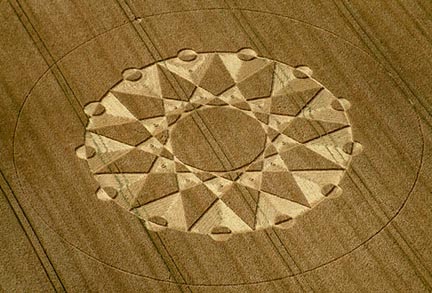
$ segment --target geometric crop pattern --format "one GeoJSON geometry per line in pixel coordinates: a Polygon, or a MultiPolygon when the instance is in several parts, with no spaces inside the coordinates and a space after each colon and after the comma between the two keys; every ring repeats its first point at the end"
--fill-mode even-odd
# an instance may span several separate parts
{"type": "Polygon", "coordinates": [[[218,52],[212,53],[197,53],[191,50],[183,50],[175,57],[141,69],[128,69],[123,74],[124,79],[110,90],[100,101],[88,104],[84,109],[89,118],[83,146],[77,149],[77,156],[86,160],[91,171],[100,186],[97,195],[100,199],[113,201],[144,220],[148,228],[156,231],[166,228],[209,235],[217,240],[225,240],[232,235],[272,227],[288,228],[294,223],[294,219],[314,208],[322,201],[340,194],[342,190],[338,186],[354,154],[359,152],[361,145],[353,141],[351,126],[346,111],[350,105],[345,99],[338,99],[322,85],[311,77],[312,71],[304,66],[296,68],[259,56],[249,48],[235,53],[218,52]]]}

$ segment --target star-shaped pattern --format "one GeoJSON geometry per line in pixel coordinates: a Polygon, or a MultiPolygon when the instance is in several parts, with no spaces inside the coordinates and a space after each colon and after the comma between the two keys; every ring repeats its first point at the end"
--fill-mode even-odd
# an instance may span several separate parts
{"type": "Polygon", "coordinates": [[[148,227],[156,229],[164,227],[210,235],[220,239],[228,235],[276,226],[284,227],[295,218],[313,208],[328,195],[322,188],[338,185],[350,162],[353,143],[351,127],[345,111],[347,103],[342,103],[330,92],[306,73],[282,63],[259,57],[246,58],[234,53],[195,54],[169,59],[142,69],[125,70],[124,79],[99,101],[86,105],[85,112],[90,116],[84,145],[77,154],[87,160],[90,169],[101,186],[98,196],[102,199],[111,199],[148,222],[148,227]],[[215,149],[226,136],[212,133],[212,114],[222,118],[225,113],[229,113],[224,123],[237,124],[241,127],[255,123],[259,129],[253,138],[255,146],[248,156],[248,148],[215,149]],[[203,159],[199,161],[179,151],[178,142],[190,138],[193,144],[195,134],[202,132],[209,145],[201,147],[203,159]],[[254,122],[242,124],[240,117],[247,117],[254,122]],[[230,116],[237,120],[229,121],[230,116]]]}

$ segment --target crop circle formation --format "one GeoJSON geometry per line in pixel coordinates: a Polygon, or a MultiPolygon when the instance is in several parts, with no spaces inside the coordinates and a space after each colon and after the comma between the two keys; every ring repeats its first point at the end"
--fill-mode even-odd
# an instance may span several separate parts
{"type": "Polygon", "coordinates": [[[351,105],[346,99],[339,99],[313,78],[311,69],[305,66],[294,67],[259,56],[252,49],[244,49],[237,52],[200,53],[187,49],[179,52],[177,57],[161,61],[141,69],[128,69],[123,72],[123,80],[112,88],[100,101],[87,104],[84,110],[89,117],[85,137],[85,144],[76,150],[78,157],[85,159],[100,188],[97,192],[98,199],[113,201],[146,221],[146,227],[156,231],[167,228],[208,235],[217,240],[225,240],[233,234],[248,232],[273,227],[287,228],[294,224],[295,218],[311,210],[322,201],[341,194],[340,182],[349,166],[352,156],[361,151],[361,145],[353,140],[351,125],[346,112],[351,105]]]}

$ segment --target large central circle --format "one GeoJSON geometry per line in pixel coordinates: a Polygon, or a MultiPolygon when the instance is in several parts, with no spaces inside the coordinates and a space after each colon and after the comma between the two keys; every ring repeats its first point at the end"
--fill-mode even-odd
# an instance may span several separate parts
{"type": "Polygon", "coordinates": [[[171,142],[175,156],[184,163],[188,165],[202,170],[218,172],[230,171],[238,169],[252,162],[263,150],[265,145],[266,135],[263,129],[258,121],[239,110],[219,107],[198,110],[193,112],[179,121],[173,129],[171,135],[171,142]]]}

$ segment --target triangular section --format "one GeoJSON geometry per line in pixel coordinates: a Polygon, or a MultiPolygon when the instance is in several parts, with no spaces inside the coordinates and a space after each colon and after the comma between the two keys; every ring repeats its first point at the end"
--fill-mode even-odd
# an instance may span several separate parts
{"type": "Polygon", "coordinates": [[[194,186],[202,184],[202,181],[195,175],[191,173],[180,173],[178,174],[177,175],[177,179],[180,191],[188,189],[194,187],[194,186]]]}
{"type": "Polygon", "coordinates": [[[292,218],[295,218],[306,212],[310,209],[304,206],[288,200],[280,198],[261,191],[259,200],[257,216],[256,225],[256,229],[261,229],[276,225],[276,223],[278,218],[282,216],[288,216],[292,218]]]}
{"type": "Polygon", "coordinates": [[[307,145],[307,148],[311,150],[325,158],[330,161],[333,162],[339,166],[342,166],[347,167],[348,164],[350,160],[351,156],[345,153],[342,148],[337,147],[332,145],[307,145]]]}
{"type": "Polygon", "coordinates": [[[191,104],[194,108],[196,110],[202,107],[203,105],[204,104],[195,103],[191,103],[191,104]]]}
{"type": "Polygon", "coordinates": [[[277,96],[272,96],[272,101],[271,110],[270,110],[272,114],[282,115],[295,116],[296,116],[299,111],[301,110],[305,103],[301,101],[299,102],[294,99],[293,99],[286,95],[279,95],[277,96]]]}
{"type": "Polygon", "coordinates": [[[290,137],[299,142],[304,143],[312,140],[322,136],[329,132],[335,131],[342,128],[347,127],[345,124],[342,124],[322,121],[310,120],[303,118],[296,118],[290,122],[288,126],[283,132],[286,136],[290,137]]]}
{"type": "Polygon", "coordinates": [[[211,101],[211,100],[215,99],[215,96],[206,90],[202,88],[197,88],[196,90],[190,99],[190,103],[192,103],[198,105],[204,105],[211,101]]]}
{"type": "Polygon", "coordinates": [[[210,173],[204,172],[198,172],[194,174],[203,182],[207,181],[216,177],[216,176],[210,173]]]}
{"type": "Polygon", "coordinates": [[[261,161],[257,161],[249,165],[247,169],[248,172],[255,171],[262,171],[264,164],[264,162],[260,160],[261,161]]]}
{"type": "Polygon", "coordinates": [[[331,108],[331,106],[332,102],[337,100],[337,99],[331,92],[326,89],[324,89],[318,93],[315,97],[308,105],[308,110],[313,111],[318,110],[322,108],[331,108]]]}
{"type": "Polygon", "coordinates": [[[94,172],[100,169],[109,164],[120,157],[124,155],[133,149],[133,147],[105,137],[92,133],[86,133],[86,146],[90,147],[94,149],[97,154],[88,160],[89,165],[90,169],[94,172]]]}
{"type": "Polygon", "coordinates": [[[205,213],[216,200],[217,198],[214,193],[210,190],[203,184],[201,184],[180,192],[182,198],[185,214],[186,222],[188,229],[205,213]]]}
{"type": "Polygon", "coordinates": [[[172,154],[173,154],[173,150],[172,145],[170,139],[169,141],[168,139],[164,145],[166,150],[167,150],[172,154]]]}
{"type": "Polygon", "coordinates": [[[281,228],[285,228],[292,227],[293,219],[293,218],[287,215],[280,215],[276,217],[274,225],[281,228]]]}
{"type": "Polygon", "coordinates": [[[159,199],[164,197],[175,193],[179,191],[177,182],[177,178],[175,174],[167,173],[149,173],[146,178],[144,183],[140,191],[137,195],[132,204],[133,208],[139,207],[148,203],[159,199]]]}
{"type": "Polygon", "coordinates": [[[167,143],[169,136],[169,131],[167,130],[165,130],[153,136],[162,144],[165,145],[167,143]]]}
{"type": "Polygon", "coordinates": [[[96,150],[97,154],[109,152],[121,151],[126,150],[130,150],[134,147],[131,146],[103,136],[93,133],[88,132],[86,135],[86,145],[90,147],[92,147],[96,150]]]}
{"type": "Polygon", "coordinates": [[[153,165],[151,169],[151,172],[154,173],[175,173],[176,171],[175,166],[176,168],[175,163],[173,160],[162,157],[159,157],[153,165]]]}
{"type": "Polygon", "coordinates": [[[111,187],[117,190],[120,190],[136,182],[141,181],[146,179],[147,175],[148,174],[127,174],[123,173],[121,174],[96,174],[95,177],[99,184],[102,188],[107,187],[111,187]]]}
{"type": "Polygon", "coordinates": [[[346,170],[325,170],[321,171],[293,171],[292,174],[296,177],[301,177],[307,180],[309,180],[319,185],[321,188],[329,184],[338,185],[344,175],[345,171],[346,170]]]}
{"type": "Polygon", "coordinates": [[[152,137],[143,143],[138,146],[138,148],[149,153],[155,154],[155,155],[159,156],[162,151],[163,151],[164,147],[156,138],[152,137]]]}
{"type": "Polygon", "coordinates": [[[229,105],[226,102],[219,98],[216,98],[212,100],[207,103],[206,105],[217,106],[222,106],[229,105]]]}
{"type": "Polygon", "coordinates": [[[264,153],[264,157],[266,158],[269,157],[278,153],[278,152],[275,146],[271,144],[265,149],[264,153]]]}
{"type": "Polygon", "coordinates": [[[165,144],[164,145],[165,149],[167,150],[172,154],[173,154],[173,150],[172,145],[170,140],[167,140],[165,144]]]}
{"type": "Polygon", "coordinates": [[[139,120],[144,119],[151,118],[164,115],[165,112],[163,102],[160,98],[144,96],[139,94],[140,93],[134,94],[115,92],[113,92],[116,97],[121,103],[123,105],[139,120]]]}
{"type": "Polygon", "coordinates": [[[185,212],[184,210],[182,198],[180,194],[175,194],[178,198],[178,200],[173,203],[166,211],[163,215],[166,219],[168,222],[168,227],[171,228],[180,230],[185,231],[187,231],[187,226],[185,216],[185,212]]]}
{"type": "Polygon", "coordinates": [[[305,196],[302,191],[297,184],[292,174],[288,172],[263,172],[262,178],[261,191],[263,191],[282,198],[290,200],[305,206],[309,207],[309,204],[305,196]]]}
{"type": "MultiPolygon", "coordinates": [[[[256,120],[257,118],[253,112],[249,111],[242,111],[243,113],[252,118],[256,120]]],[[[264,129],[268,126],[264,123],[261,123],[261,125],[263,126],[263,130],[264,129]]]]}
{"type": "Polygon", "coordinates": [[[255,112],[270,114],[270,110],[271,104],[272,103],[271,98],[262,98],[258,99],[249,101],[248,102],[250,106],[252,111],[255,112]]]}
{"type": "Polygon", "coordinates": [[[343,151],[347,154],[352,155],[354,150],[355,143],[354,142],[350,142],[350,143],[345,144],[342,149],[343,149],[343,151]]]}
{"type": "Polygon", "coordinates": [[[296,181],[298,186],[299,186],[307,200],[312,207],[317,204],[323,199],[325,198],[321,192],[321,187],[317,184],[312,181],[306,179],[302,177],[294,175],[293,173],[293,176],[296,181]]]}
{"type": "Polygon", "coordinates": [[[282,115],[297,116],[303,109],[307,109],[307,104],[320,92],[322,88],[316,83],[316,87],[295,92],[291,91],[291,89],[287,89],[285,94],[278,95],[276,96],[272,96],[272,104],[270,110],[272,114],[282,115]]]}
{"type": "Polygon", "coordinates": [[[255,171],[251,172],[248,171],[241,175],[237,182],[242,185],[256,190],[260,190],[261,186],[262,178],[262,172],[255,171]]]}
{"type": "Polygon", "coordinates": [[[262,58],[255,58],[251,60],[245,61],[240,60],[236,55],[230,54],[220,55],[224,63],[230,72],[235,82],[240,82],[263,69],[265,66],[269,65],[272,61],[262,58]]]}
{"type": "Polygon", "coordinates": [[[178,159],[177,157],[174,157],[174,160],[175,162],[179,162],[188,168],[189,172],[190,172],[196,175],[201,172],[203,172],[199,169],[197,169],[189,165],[185,164],[179,160],[178,159]]]}
{"type": "Polygon", "coordinates": [[[160,156],[170,160],[173,160],[174,158],[173,154],[165,148],[161,151],[160,156]]]}
{"type": "Polygon", "coordinates": [[[250,228],[255,229],[255,219],[257,208],[259,195],[259,191],[237,184],[233,184],[230,189],[225,192],[221,197],[221,200],[243,220],[250,228]]]}
{"type": "Polygon", "coordinates": [[[182,115],[168,115],[167,114],[166,119],[168,126],[170,126],[176,122],[181,116],[182,115]]]}
{"type": "Polygon", "coordinates": [[[284,91],[282,91],[293,79],[294,81],[295,77],[293,73],[293,69],[289,66],[280,63],[276,63],[274,73],[273,88],[272,95],[276,95],[276,94],[284,91]]]}
{"type": "Polygon", "coordinates": [[[198,54],[195,60],[188,62],[183,61],[178,58],[174,58],[167,60],[162,63],[164,67],[166,67],[170,71],[186,79],[192,83],[196,85],[198,84],[206,70],[209,64],[208,64],[212,54],[198,54]]]}
{"type": "Polygon", "coordinates": [[[189,112],[197,109],[198,107],[192,103],[187,103],[184,109],[185,112],[189,112]]]}
{"type": "Polygon", "coordinates": [[[288,171],[288,169],[286,165],[279,154],[277,154],[272,156],[271,156],[264,159],[264,164],[263,171],[274,172],[284,171],[288,171]]]}
{"type": "Polygon", "coordinates": [[[135,209],[134,212],[135,213],[142,218],[147,220],[148,219],[152,217],[158,216],[162,216],[170,209],[173,204],[177,202],[180,198],[180,197],[179,193],[175,193],[167,196],[155,201],[153,201],[145,205],[140,206],[140,207],[135,209]]]}
{"type": "Polygon", "coordinates": [[[137,120],[135,116],[124,106],[120,103],[116,97],[110,92],[103,98],[100,104],[104,107],[105,111],[101,115],[95,116],[90,117],[89,122],[86,129],[94,129],[107,126],[114,125],[119,125],[125,123],[129,123],[133,122],[137,120]]]}
{"type": "Polygon", "coordinates": [[[277,138],[280,134],[281,133],[277,130],[271,127],[268,127],[266,131],[267,135],[271,142],[272,141],[276,139],[274,138],[277,138]]]}
{"type": "Polygon", "coordinates": [[[183,230],[183,231],[187,229],[184,214],[183,206],[181,197],[179,193],[175,193],[145,205],[134,210],[134,211],[138,216],[147,220],[153,217],[160,217],[164,218],[167,222],[167,226],[174,229],[183,230]]]}
{"type": "Polygon", "coordinates": [[[135,146],[143,142],[152,136],[148,131],[139,121],[135,121],[135,122],[118,125],[114,125],[100,128],[93,130],[96,134],[130,145],[135,146]]]}
{"type": "Polygon", "coordinates": [[[269,114],[262,113],[256,112],[254,112],[254,116],[261,122],[267,125],[269,122],[269,114]]]}
{"type": "Polygon", "coordinates": [[[204,182],[205,186],[207,186],[215,195],[219,197],[220,196],[232,185],[232,181],[219,177],[217,177],[210,180],[204,182]]]}
{"type": "Polygon", "coordinates": [[[101,104],[104,106],[105,110],[104,114],[119,117],[130,119],[136,119],[136,117],[131,113],[129,109],[124,106],[116,97],[112,92],[110,92],[102,99],[101,104]]]}
{"type": "Polygon", "coordinates": [[[158,81],[158,76],[156,66],[158,65],[152,65],[141,71],[143,75],[142,78],[137,81],[126,81],[128,80],[123,81],[113,88],[113,92],[114,91],[118,93],[137,94],[146,95],[144,96],[160,97],[160,89],[158,81]]]}
{"type": "Polygon", "coordinates": [[[95,177],[102,189],[108,187],[113,188],[118,191],[118,195],[116,201],[119,202],[126,202],[129,209],[130,204],[139,192],[144,184],[147,176],[146,174],[121,174],[105,174],[95,175],[95,177]]]}
{"type": "Polygon", "coordinates": [[[273,144],[278,152],[281,153],[286,151],[300,144],[294,140],[293,139],[288,137],[283,134],[282,134],[277,137],[277,138],[273,140],[273,144]]]}
{"type": "Polygon", "coordinates": [[[87,127],[86,125],[87,130],[92,130],[109,126],[119,125],[123,124],[136,122],[138,120],[135,118],[128,118],[113,116],[106,113],[103,114],[99,116],[94,116],[90,118],[87,127]]]}
{"type": "Polygon", "coordinates": [[[220,56],[215,54],[212,58],[206,72],[201,79],[199,83],[199,86],[205,89],[217,97],[219,95],[235,84],[235,83],[227,69],[221,59],[220,56]]]}
{"type": "Polygon", "coordinates": [[[242,94],[238,88],[237,86],[233,86],[223,93],[218,97],[227,103],[232,105],[241,103],[246,102],[246,101],[242,94]]]}
{"type": "Polygon", "coordinates": [[[122,207],[127,210],[131,210],[132,209],[131,204],[136,196],[138,194],[142,187],[145,181],[145,179],[132,183],[124,188],[120,190],[115,198],[115,202],[122,207]]]}
{"type": "Polygon", "coordinates": [[[93,173],[97,173],[101,171],[99,170],[108,170],[106,166],[117,160],[129,152],[131,150],[126,150],[122,151],[118,151],[106,153],[100,153],[93,157],[87,160],[90,169],[93,173]]]}
{"type": "Polygon", "coordinates": [[[272,96],[284,96],[297,97],[296,101],[302,101],[306,103],[312,99],[319,90],[323,89],[321,85],[312,79],[306,78],[308,79],[295,79],[291,80],[281,89],[272,93],[272,96]],[[303,93],[310,93],[314,92],[316,93],[312,95],[303,93]]]}
{"type": "Polygon", "coordinates": [[[237,108],[242,110],[249,111],[251,110],[250,105],[246,102],[241,102],[237,103],[231,105],[237,108]]]}
{"type": "Polygon", "coordinates": [[[325,189],[337,187],[342,179],[344,175],[344,170],[339,170],[341,171],[335,170],[335,171],[331,170],[329,171],[297,171],[292,174],[297,178],[302,178],[311,182],[317,185],[321,194],[325,197],[326,192],[323,192],[325,189]]]}
{"type": "Polygon", "coordinates": [[[238,83],[237,86],[245,98],[246,100],[250,100],[265,97],[269,97],[271,94],[273,79],[274,63],[271,63],[252,75],[238,83]]]}
{"type": "Polygon", "coordinates": [[[287,151],[280,154],[282,158],[289,170],[293,171],[306,170],[334,170],[343,169],[343,167],[337,164],[325,157],[320,155],[315,151],[313,151],[303,145],[299,145],[293,148],[292,148],[287,151]]]}
{"type": "Polygon", "coordinates": [[[186,172],[190,172],[190,171],[186,166],[181,163],[177,162],[175,162],[175,168],[176,172],[181,173],[186,172]]]}
{"type": "Polygon", "coordinates": [[[242,221],[240,217],[227,206],[226,204],[219,200],[214,203],[214,204],[193,227],[190,231],[205,234],[210,234],[214,228],[219,227],[226,227],[231,231],[235,233],[247,232],[252,230],[246,223],[242,221]]]}
{"type": "Polygon", "coordinates": [[[243,173],[239,171],[234,171],[232,172],[227,172],[221,175],[221,177],[229,180],[234,181],[243,173]]]}
{"type": "Polygon", "coordinates": [[[152,135],[154,135],[163,131],[167,129],[168,128],[168,124],[166,119],[164,118],[166,117],[159,117],[155,118],[147,119],[140,121],[152,135]]]}
{"type": "Polygon", "coordinates": [[[116,160],[112,163],[97,171],[96,174],[107,173],[148,173],[157,157],[153,154],[137,149],[134,149],[123,156],[122,156],[116,160]]]}
{"type": "Polygon", "coordinates": [[[310,109],[306,108],[297,116],[313,120],[318,120],[333,123],[337,123],[347,125],[349,125],[349,122],[345,112],[341,111],[337,111],[331,108],[321,108],[317,110],[311,111],[310,109]]]}
{"type": "Polygon", "coordinates": [[[158,64],[157,66],[160,88],[161,92],[161,96],[166,99],[171,99],[184,101],[188,101],[190,97],[194,91],[196,87],[194,84],[182,77],[172,72],[165,67],[158,64]]]}
{"type": "Polygon", "coordinates": [[[352,131],[350,127],[347,127],[327,134],[319,138],[312,140],[306,144],[307,146],[314,145],[327,145],[336,146],[342,148],[347,143],[352,142],[352,131]]]}
{"type": "Polygon", "coordinates": [[[230,73],[234,81],[238,80],[237,76],[239,72],[239,71],[242,66],[244,62],[237,57],[236,55],[232,54],[220,53],[219,55],[222,61],[227,69],[230,73]]]}
{"type": "Polygon", "coordinates": [[[280,132],[284,131],[289,124],[295,117],[281,115],[271,114],[269,118],[269,126],[274,129],[280,132]]]}
{"type": "Polygon", "coordinates": [[[174,100],[164,99],[163,102],[165,114],[166,116],[171,115],[176,115],[180,114],[184,112],[186,108],[189,103],[184,101],[180,101],[174,100]]]}

